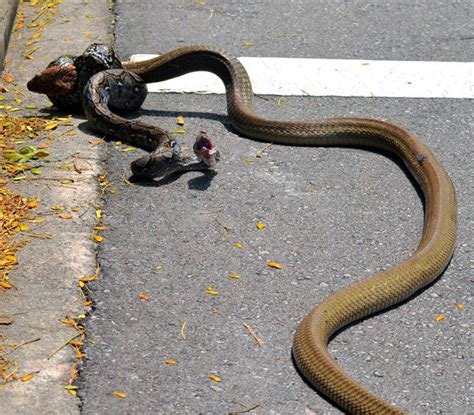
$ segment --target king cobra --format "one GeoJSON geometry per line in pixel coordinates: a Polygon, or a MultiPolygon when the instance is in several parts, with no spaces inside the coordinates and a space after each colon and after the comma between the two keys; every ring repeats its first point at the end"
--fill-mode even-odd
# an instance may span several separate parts
{"type": "MultiPolygon", "coordinates": [[[[314,308],[297,327],[292,350],[294,359],[303,376],[319,391],[346,411],[355,414],[402,414],[403,412],[371,393],[341,370],[328,352],[328,342],[335,333],[350,324],[408,299],[435,280],[446,268],[454,252],[456,233],[457,208],[455,191],[451,179],[429,148],[402,128],[387,122],[371,119],[347,118],[335,118],[306,121],[285,121],[268,119],[257,115],[253,109],[253,93],[248,74],[237,58],[219,49],[205,46],[191,46],[177,49],[148,61],[120,63],[108,48],[108,55],[111,71],[107,70],[91,77],[93,73],[107,68],[103,67],[80,71],[80,61],[62,63],[63,70],[53,69],[50,76],[39,74],[28,84],[31,90],[48,93],[55,104],[69,109],[82,99],[86,115],[93,126],[106,133],[115,133],[118,127],[129,142],[149,148],[156,148],[166,141],[163,130],[134,121],[124,120],[109,110],[108,100],[103,96],[116,95],[120,111],[138,107],[144,101],[140,96],[134,104],[134,94],[140,94],[144,83],[162,81],[195,71],[208,71],[217,75],[225,85],[228,116],[235,130],[244,136],[252,139],[293,146],[354,146],[393,154],[404,163],[423,193],[425,208],[424,227],[420,243],[411,257],[403,262],[360,282],[351,285],[331,295],[314,308]],[[62,88],[70,90],[73,83],[80,98],[69,95],[52,93],[62,88]],[[117,77],[122,81],[121,90],[127,89],[129,93],[106,91],[117,87],[117,77]],[[73,81],[68,84],[67,77],[72,75],[73,81]]],[[[94,45],[96,53],[103,46],[94,45]]]]}

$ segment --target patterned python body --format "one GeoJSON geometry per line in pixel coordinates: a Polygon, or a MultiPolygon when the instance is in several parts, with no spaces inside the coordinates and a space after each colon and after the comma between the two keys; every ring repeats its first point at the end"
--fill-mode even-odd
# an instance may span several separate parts
{"type": "MultiPolygon", "coordinates": [[[[249,138],[287,145],[320,146],[355,146],[386,151],[401,159],[419,184],[424,196],[425,208],[425,223],[422,237],[417,249],[409,259],[389,269],[334,293],[317,306],[305,317],[296,330],[292,353],[301,372],[312,385],[347,411],[356,414],[399,414],[404,413],[369,392],[342,371],[328,352],[327,344],[332,335],[349,324],[406,300],[438,277],[448,265],[455,246],[457,211],[455,191],[451,180],[429,148],[398,126],[373,119],[337,118],[309,121],[281,121],[266,119],[255,114],[253,110],[253,94],[249,78],[244,68],[236,58],[220,50],[203,46],[193,46],[178,49],[145,62],[124,62],[123,67],[134,73],[119,71],[107,71],[94,76],[87,84],[84,99],[84,108],[90,122],[102,131],[126,133],[130,142],[152,147],[166,139],[166,132],[157,133],[149,131],[150,127],[137,122],[128,123],[106,108],[112,95],[120,100],[120,90],[114,90],[120,79],[123,84],[120,88],[138,96],[144,87],[139,77],[148,83],[169,79],[194,71],[210,71],[220,77],[226,88],[228,115],[235,129],[249,138]]],[[[141,97],[134,101],[129,98],[131,107],[139,105],[141,97]]],[[[116,108],[121,111],[127,108],[116,108]]]]}

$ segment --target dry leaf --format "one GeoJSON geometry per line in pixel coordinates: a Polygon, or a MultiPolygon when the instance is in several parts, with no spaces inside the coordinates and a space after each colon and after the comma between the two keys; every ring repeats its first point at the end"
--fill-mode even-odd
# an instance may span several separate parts
{"type": "Polygon", "coordinates": [[[221,293],[217,291],[216,291],[211,287],[207,287],[206,293],[212,295],[218,295],[221,293]]]}
{"type": "Polygon", "coordinates": [[[72,219],[73,215],[72,217],[72,214],[58,214],[57,217],[63,219],[72,219]]]}
{"type": "Polygon", "coordinates": [[[30,374],[20,377],[20,379],[22,382],[26,382],[30,381],[33,377],[33,374],[30,374]]]}
{"type": "Polygon", "coordinates": [[[221,378],[214,374],[211,374],[210,377],[210,379],[216,382],[221,382],[222,380],[221,378]]]}
{"type": "Polygon", "coordinates": [[[118,391],[114,391],[113,393],[116,397],[121,398],[126,398],[127,395],[125,393],[118,391]]]}
{"type": "Polygon", "coordinates": [[[282,269],[283,267],[282,265],[278,263],[273,261],[270,261],[266,264],[270,267],[277,269],[282,269]]]}
{"type": "Polygon", "coordinates": [[[91,236],[93,237],[92,238],[95,242],[99,243],[103,241],[104,239],[105,238],[99,235],[95,234],[91,236]]]}
{"type": "Polygon", "coordinates": [[[147,294],[143,293],[139,293],[141,294],[138,294],[138,298],[139,298],[145,301],[149,301],[150,299],[150,298],[147,294]]]}
{"type": "Polygon", "coordinates": [[[231,278],[236,279],[240,279],[240,275],[233,273],[228,274],[228,277],[231,278]]]}

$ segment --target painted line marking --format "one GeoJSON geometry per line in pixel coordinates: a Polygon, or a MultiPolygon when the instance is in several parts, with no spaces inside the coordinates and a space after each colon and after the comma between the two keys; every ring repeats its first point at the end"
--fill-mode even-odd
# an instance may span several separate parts
{"type": "MultiPolygon", "coordinates": [[[[241,57],[240,60],[248,72],[255,93],[263,95],[299,96],[385,97],[430,98],[474,98],[474,62],[386,61],[366,60],[273,58],[241,57]]],[[[171,80],[147,85],[150,92],[164,92],[221,94],[225,92],[223,85],[219,78],[213,74],[205,72],[195,72],[171,80]]],[[[131,60],[146,60],[158,55],[141,54],[131,56],[131,60]]]]}

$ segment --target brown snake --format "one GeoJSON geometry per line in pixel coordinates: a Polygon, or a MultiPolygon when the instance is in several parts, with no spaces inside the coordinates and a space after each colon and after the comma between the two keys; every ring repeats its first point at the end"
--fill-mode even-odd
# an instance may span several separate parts
{"type": "MultiPolygon", "coordinates": [[[[406,300],[438,277],[448,265],[455,248],[457,211],[455,191],[451,179],[428,147],[400,127],[386,122],[370,119],[346,118],[336,118],[308,121],[283,121],[266,119],[255,114],[253,110],[253,93],[247,72],[236,58],[218,49],[202,46],[192,46],[178,49],[144,62],[127,62],[123,64],[124,68],[137,74],[146,82],[161,81],[195,71],[210,71],[220,77],[226,88],[228,116],[234,128],[244,136],[259,140],[288,145],[317,146],[354,146],[384,151],[393,154],[402,160],[418,183],[423,193],[425,206],[424,228],[419,246],[409,259],[364,281],[353,284],[329,296],[306,316],[297,328],[293,345],[293,354],[297,365],[302,373],[313,386],[345,410],[355,414],[399,414],[404,413],[369,392],[341,370],[328,352],[328,342],[333,334],[349,324],[406,300]]],[[[93,81],[88,88],[95,88],[93,81]]],[[[92,123],[99,120],[92,118],[92,123]]]]}

